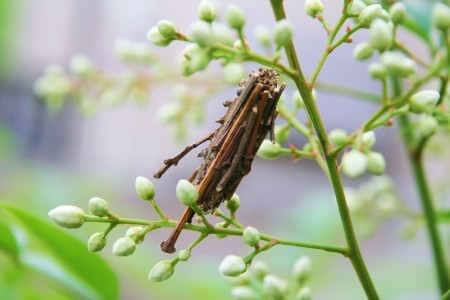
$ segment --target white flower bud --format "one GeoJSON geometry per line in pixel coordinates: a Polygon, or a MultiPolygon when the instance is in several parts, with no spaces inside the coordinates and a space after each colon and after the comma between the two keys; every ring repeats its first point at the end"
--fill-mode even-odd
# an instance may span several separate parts
{"type": "Polygon", "coordinates": [[[348,141],[348,135],[346,131],[342,129],[335,129],[331,131],[330,130],[329,137],[334,146],[339,147],[346,144],[348,141]]]}
{"type": "Polygon", "coordinates": [[[237,6],[233,4],[227,8],[226,13],[226,17],[227,21],[231,28],[238,30],[241,30],[245,24],[246,20],[244,12],[237,6]]]}
{"type": "Polygon", "coordinates": [[[388,49],[392,45],[393,39],[393,34],[392,30],[388,24],[384,21],[380,19],[375,19],[370,26],[369,34],[370,42],[373,48],[378,50],[382,52],[388,49]]]}
{"type": "Polygon", "coordinates": [[[213,45],[215,42],[214,35],[211,27],[208,23],[201,21],[197,21],[192,24],[189,29],[189,36],[191,40],[199,45],[199,46],[204,48],[213,45]]]}
{"type": "Polygon", "coordinates": [[[306,281],[309,277],[311,273],[312,266],[310,258],[306,256],[301,256],[295,263],[292,270],[292,275],[295,280],[299,283],[302,283],[306,281]]]}
{"type": "Polygon", "coordinates": [[[449,29],[450,27],[450,8],[446,5],[440,2],[434,4],[432,12],[432,20],[437,29],[444,31],[449,29]]]}
{"type": "Polygon", "coordinates": [[[141,199],[146,201],[153,200],[155,195],[155,189],[153,183],[145,177],[140,176],[136,178],[135,185],[136,192],[141,199]]]}
{"type": "Polygon", "coordinates": [[[418,126],[422,136],[425,137],[429,137],[436,133],[438,126],[439,125],[437,120],[432,116],[425,116],[425,117],[419,120],[418,122],[418,126]]]}
{"type": "Polygon", "coordinates": [[[109,211],[109,209],[108,211],[109,206],[108,202],[101,198],[97,197],[94,197],[89,200],[89,209],[92,214],[99,217],[103,217],[107,215],[108,215],[109,211]]]}
{"type": "Polygon", "coordinates": [[[387,51],[382,53],[380,57],[380,62],[385,66],[387,70],[392,76],[401,77],[407,77],[416,72],[417,67],[415,62],[411,59],[407,58],[403,53],[395,51],[387,51]]]}
{"type": "Polygon", "coordinates": [[[352,15],[359,15],[367,6],[363,1],[359,0],[354,0],[351,4],[351,5],[348,12],[352,15]]]}
{"type": "Polygon", "coordinates": [[[385,171],[386,166],[386,162],[384,157],[381,153],[377,152],[370,152],[367,156],[367,168],[369,172],[375,175],[382,175],[385,171]]]}
{"type": "Polygon", "coordinates": [[[369,64],[368,70],[369,74],[375,79],[385,79],[388,74],[388,73],[385,66],[383,64],[376,62],[369,64]]]}
{"type": "Polygon", "coordinates": [[[260,299],[260,296],[251,288],[247,286],[237,286],[233,288],[232,288],[231,292],[233,299],[238,300],[256,300],[260,299]]]}
{"type": "Polygon", "coordinates": [[[82,54],[75,54],[70,60],[69,66],[72,73],[77,75],[80,76],[87,76],[93,73],[95,69],[95,67],[92,61],[86,56],[82,54]]]}
{"type": "Polygon", "coordinates": [[[184,57],[186,60],[190,60],[197,52],[203,51],[203,47],[202,49],[198,44],[193,43],[195,44],[190,44],[187,46],[185,48],[182,53],[184,57]]]}
{"type": "Polygon", "coordinates": [[[187,206],[190,206],[195,205],[199,197],[198,191],[196,187],[190,182],[186,180],[182,179],[178,183],[176,187],[176,195],[179,201],[183,204],[187,206]]]}
{"type": "Polygon", "coordinates": [[[195,72],[203,70],[208,66],[212,58],[209,53],[208,51],[198,51],[194,53],[193,54],[190,60],[190,67],[193,72],[195,72]]]}
{"type": "Polygon", "coordinates": [[[314,18],[318,15],[320,15],[322,14],[324,5],[323,5],[322,1],[318,0],[305,0],[305,3],[304,8],[306,13],[310,16],[314,18]]]}
{"type": "Polygon", "coordinates": [[[389,14],[386,10],[383,9],[379,17],[379,19],[383,20],[384,22],[389,23],[391,20],[391,18],[389,14]]]}
{"type": "Polygon", "coordinates": [[[133,239],[132,239],[128,237],[123,237],[121,238],[120,238],[113,244],[112,253],[117,256],[128,256],[135,252],[136,244],[133,239]]]}
{"type": "Polygon", "coordinates": [[[258,246],[260,239],[260,233],[256,228],[249,226],[245,228],[243,232],[243,239],[244,243],[252,247],[254,247],[258,246]]]}
{"type": "Polygon", "coordinates": [[[170,40],[172,40],[176,38],[176,30],[174,24],[170,21],[166,20],[162,20],[157,23],[157,27],[160,34],[163,38],[170,40]]]}
{"type": "Polygon", "coordinates": [[[267,264],[262,261],[255,260],[257,261],[253,261],[249,269],[250,271],[258,280],[263,281],[264,277],[269,273],[269,269],[267,265],[267,264]]]}
{"type": "Polygon", "coordinates": [[[69,205],[63,205],[55,208],[48,213],[48,216],[57,224],[62,227],[71,229],[80,227],[83,225],[84,221],[85,212],[80,208],[75,206],[69,205]]]}
{"type": "Polygon", "coordinates": [[[373,53],[374,53],[372,45],[366,42],[365,42],[358,44],[354,49],[352,54],[353,58],[354,58],[358,60],[366,60],[372,57],[373,53]]]}
{"type": "Polygon", "coordinates": [[[406,16],[406,9],[405,5],[401,2],[396,2],[390,7],[389,12],[391,19],[394,24],[398,24],[402,23],[406,16]]]}
{"type": "Polygon", "coordinates": [[[125,236],[126,237],[133,239],[134,242],[138,244],[142,243],[144,239],[144,235],[141,235],[142,232],[144,228],[139,226],[134,226],[136,227],[131,227],[126,231],[125,236]]]}
{"type": "Polygon", "coordinates": [[[232,212],[232,213],[238,210],[240,206],[240,196],[239,198],[238,194],[234,193],[232,197],[228,200],[225,201],[226,208],[232,212]]]}
{"type": "Polygon", "coordinates": [[[410,108],[411,112],[419,114],[422,113],[426,112],[430,112],[435,106],[440,96],[441,95],[437,92],[433,90],[425,90],[417,93],[412,96],[409,100],[410,108]]]}
{"type": "Polygon", "coordinates": [[[255,28],[255,32],[254,34],[256,39],[264,48],[268,48],[271,46],[272,38],[271,34],[268,28],[264,26],[261,25],[255,28]]]}
{"type": "Polygon", "coordinates": [[[223,78],[226,83],[231,85],[235,85],[239,83],[245,76],[246,72],[242,64],[234,62],[230,62],[224,67],[223,72],[223,78]]]}
{"type": "Polygon", "coordinates": [[[286,19],[282,19],[275,24],[274,33],[274,39],[275,43],[281,46],[285,46],[292,42],[293,34],[293,30],[292,25],[290,21],[286,19]]]}
{"type": "Polygon", "coordinates": [[[209,1],[203,0],[200,4],[198,8],[198,15],[200,20],[208,22],[212,22],[215,20],[216,16],[216,10],[213,4],[212,5],[209,1]]]}
{"type": "Polygon", "coordinates": [[[155,45],[160,46],[166,46],[170,44],[172,40],[170,39],[165,38],[161,35],[157,26],[154,26],[148,31],[146,36],[148,41],[149,41],[155,45]]]}
{"type": "Polygon", "coordinates": [[[190,251],[185,249],[180,251],[179,250],[178,256],[177,256],[180,261],[187,261],[190,257],[190,251]]]}
{"type": "Polygon", "coordinates": [[[364,133],[363,132],[362,138],[362,142],[365,149],[370,149],[375,145],[376,141],[376,136],[374,132],[373,131],[369,131],[364,133]]]}
{"type": "Polygon", "coordinates": [[[161,282],[166,280],[172,276],[174,272],[174,268],[169,260],[165,260],[158,262],[152,269],[149,274],[148,279],[153,282],[161,282]]]}
{"type": "Polygon", "coordinates": [[[271,160],[276,159],[281,153],[281,146],[277,142],[273,143],[269,140],[265,139],[262,143],[257,153],[258,156],[264,159],[271,160]]]}
{"type": "Polygon", "coordinates": [[[225,24],[221,23],[213,23],[213,29],[214,37],[216,41],[217,42],[227,46],[232,46],[234,42],[235,37],[234,36],[234,32],[228,28],[225,24]]]}
{"type": "Polygon", "coordinates": [[[274,134],[275,132],[275,140],[279,143],[285,143],[289,138],[291,130],[291,128],[289,125],[285,124],[286,125],[275,125],[274,134]]]}
{"type": "MultiPolygon", "coordinates": [[[[195,73],[192,69],[190,65],[190,61],[186,60],[182,60],[180,64],[180,72],[182,76],[187,77],[195,73]]],[[[180,115],[177,115],[177,119],[179,116],[180,115]]],[[[172,115],[174,114],[169,114],[172,115]]]]}
{"type": "Polygon", "coordinates": [[[88,243],[88,251],[92,252],[96,252],[100,251],[104,248],[106,244],[106,240],[103,232],[96,232],[89,238],[88,243]]]}
{"type": "Polygon", "coordinates": [[[358,21],[363,27],[368,28],[373,21],[381,15],[382,11],[382,6],[379,4],[374,4],[368,6],[362,10],[358,17],[358,21]]]}
{"type": "Polygon", "coordinates": [[[235,277],[239,275],[244,273],[247,269],[247,266],[243,258],[235,255],[227,255],[222,261],[219,267],[219,271],[225,276],[235,277]]]}
{"type": "Polygon", "coordinates": [[[267,274],[269,275],[266,275],[263,281],[263,289],[264,293],[268,296],[268,299],[285,299],[285,295],[287,291],[287,283],[283,280],[271,274],[267,274]]]}
{"type": "Polygon", "coordinates": [[[311,291],[309,287],[303,287],[298,291],[296,295],[295,300],[310,300],[312,299],[312,295],[311,291]]]}
{"type": "Polygon", "coordinates": [[[366,172],[367,166],[367,158],[364,154],[357,150],[352,150],[349,152],[343,157],[342,162],[342,170],[345,175],[350,178],[354,179],[362,176],[366,172]]]}

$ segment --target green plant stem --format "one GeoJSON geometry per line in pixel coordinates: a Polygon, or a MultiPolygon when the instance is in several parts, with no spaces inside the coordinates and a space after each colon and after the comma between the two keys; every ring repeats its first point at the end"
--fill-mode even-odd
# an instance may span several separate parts
{"type": "MultiPolygon", "coordinates": [[[[354,231],[341,180],[337,165],[337,161],[335,157],[329,157],[327,154],[329,150],[333,148],[318,110],[312,96],[312,85],[308,84],[304,76],[299,63],[293,43],[292,42],[285,46],[286,53],[291,69],[296,70],[296,76],[291,77],[294,81],[303,99],[311,121],[318,137],[328,168],[331,182],[335,193],[340,214],[349,251],[349,257],[365,292],[369,299],[379,299],[376,291],[362,257],[354,231]]],[[[287,18],[281,0],[271,0],[272,9],[277,21],[287,18]]],[[[347,0],[344,6],[348,5],[347,0]]]]}
{"type": "Polygon", "coordinates": [[[149,200],[149,201],[155,211],[161,219],[162,220],[167,220],[168,218],[161,208],[159,206],[154,199],[149,200]]]}
{"type": "Polygon", "coordinates": [[[242,229],[245,227],[233,217],[229,217],[221,211],[218,209],[217,208],[214,212],[214,215],[219,217],[226,221],[226,222],[228,225],[230,224],[236,227],[237,228],[242,229]]]}

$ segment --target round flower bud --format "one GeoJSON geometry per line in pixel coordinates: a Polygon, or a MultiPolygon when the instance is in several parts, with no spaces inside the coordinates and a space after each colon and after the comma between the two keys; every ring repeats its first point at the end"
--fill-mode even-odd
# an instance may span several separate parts
{"type": "Polygon", "coordinates": [[[182,53],[184,57],[186,60],[190,60],[196,53],[202,51],[203,49],[197,44],[189,44],[183,51],[182,53]]]}
{"type": "Polygon", "coordinates": [[[352,15],[359,15],[367,6],[363,1],[359,0],[354,0],[351,4],[351,5],[348,12],[352,15]]]}
{"type": "Polygon", "coordinates": [[[397,2],[391,6],[389,10],[389,12],[391,19],[394,24],[398,24],[402,23],[406,16],[406,9],[405,5],[401,2],[397,2]]]}
{"type": "Polygon", "coordinates": [[[149,41],[155,45],[160,46],[166,46],[170,44],[172,40],[166,38],[161,35],[157,26],[154,26],[148,31],[146,36],[148,41],[149,41]]]}
{"type": "Polygon", "coordinates": [[[226,13],[226,17],[227,21],[231,28],[238,30],[238,31],[242,29],[245,24],[246,20],[244,13],[239,7],[233,4],[227,8],[226,13]]]}
{"type": "Polygon", "coordinates": [[[261,26],[256,27],[255,32],[254,34],[256,39],[264,48],[268,48],[271,46],[272,38],[271,34],[268,28],[264,26],[260,25],[261,26]]]}
{"type": "Polygon", "coordinates": [[[287,283],[283,280],[271,274],[269,274],[264,278],[263,283],[263,290],[265,294],[266,295],[267,295],[269,299],[285,299],[285,295],[287,290],[287,283]]]}
{"type": "Polygon", "coordinates": [[[214,44],[215,42],[214,35],[211,27],[208,23],[201,21],[197,21],[192,24],[189,29],[189,36],[192,41],[196,43],[201,47],[203,48],[208,47],[214,44]]]}
{"type": "Polygon", "coordinates": [[[247,286],[237,286],[233,288],[232,288],[231,292],[233,299],[238,300],[255,300],[260,299],[260,296],[251,288],[247,286]]]}
{"type": "Polygon", "coordinates": [[[448,30],[450,27],[450,8],[446,5],[442,3],[439,2],[434,4],[432,12],[432,21],[436,28],[443,31],[448,30]]]}
{"type": "Polygon", "coordinates": [[[185,249],[180,251],[179,250],[178,256],[177,256],[180,261],[187,261],[190,257],[190,251],[185,249]]]}
{"type": "Polygon", "coordinates": [[[96,252],[100,251],[104,248],[106,244],[106,240],[103,232],[99,232],[95,233],[89,238],[88,243],[88,251],[92,252],[96,252]]]}
{"type": "Polygon", "coordinates": [[[339,147],[345,145],[348,141],[348,135],[346,131],[342,129],[335,129],[331,131],[330,130],[329,137],[334,146],[339,147]]]}
{"type": "Polygon", "coordinates": [[[244,273],[247,269],[247,266],[243,258],[235,255],[227,255],[222,261],[219,267],[219,271],[225,276],[235,277],[239,275],[244,273]]]}
{"type": "Polygon", "coordinates": [[[174,24],[170,21],[166,20],[162,20],[157,23],[157,27],[160,34],[163,38],[170,40],[172,40],[176,38],[176,30],[174,24]]]}
{"type": "Polygon", "coordinates": [[[238,210],[240,206],[240,198],[236,193],[228,200],[226,200],[225,204],[227,209],[231,211],[232,213],[238,210]]]}
{"type": "Polygon", "coordinates": [[[101,198],[97,197],[94,197],[89,200],[89,209],[92,214],[96,216],[101,217],[107,216],[109,212],[108,207],[109,209],[109,205],[108,202],[101,198]]]}
{"type": "MultiPolygon", "coordinates": [[[[190,61],[186,60],[182,60],[180,64],[180,72],[182,76],[187,77],[195,73],[192,69],[190,65],[190,61]]],[[[168,115],[174,115],[171,111],[166,111],[170,114],[168,115]]],[[[177,115],[176,114],[177,118],[179,117],[178,113],[177,115]]]]}
{"type": "Polygon", "coordinates": [[[376,19],[371,23],[369,33],[370,42],[373,48],[378,50],[382,52],[389,48],[392,44],[393,38],[393,33],[391,29],[386,22],[380,19],[376,19]]]}
{"type": "Polygon", "coordinates": [[[153,183],[145,177],[140,176],[136,178],[135,184],[135,188],[138,195],[142,200],[147,200],[145,201],[153,200],[155,195],[155,189],[153,183]]]}
{"type": "MultiPolygon", "coordinates": [[[[224,222],[220,222],[216,224],[215,223],[214,228],[222,229],[220,228],[227,228],[226,225],[228,223],[224,222]]],[[[220,239],[224,238],[228,236],[227,234],[216,234],[216,236],[219,240],[220,239]]]]}
{"type": "Polygon", "coordinates": [[[417,93],[412,96],[409,100],[410,108],[411,112],[419,114],[422,113],[426,112],[430,112],[435,106],[440,96],[441,95],[437,92],[433,90],[425,90],[417,93]]]}
{"type": "Polygon", "coordinates": [[[80,227],[83,225],[84,221],[85,212],[80,208],[75,206],[69,205],[63,205],[55,208],[48,213],[48,216],[57,224],[62,227],[71,229],[80,227]]]}
{"type": "Polygon", "coordinates": [[[119,256],[128,256],[135,252],[136,246],[136,244],[133,239],[132,239],[128,237],[122,237],[117,240],[113,245],[112,251],[114,255],[119,256]]]}
{"type": "Polygon", "coordinates": [[[239,83],[245,76],[246,72],[244,68],[241,63],[230,62],[224,67],[223,72],[223,78],[226,83],[231,85],[235,85],[239,83]]]}
{"type": "Polygon", "coordinates": [[[427,116],[419,120],[418,125],[420,131],[422,136],[425,137],[429,137],[436,133],[438,126],[438,122],[434,117],[430,116],[427,116]]]}
{"type": "Polygon", "coordinates": [[[381,153],[375,152],[371,152],[367,154],[367,168],[369,172],[375,175],[382,175],[385,171],[386,166],[386,162],[383,155],[381,153]]]}
{"type": "Polygon", "coordinates": [[[244,243],[252,247],[254,247],[258,246],[260,239],[260,233],[256,228],[249,226],[245,228],[243,232],[243,239],[244,243]]]}
{"type": "Polygon", "coordinates": [[[275,140],[279,143],[285,143],[288,139],[289,138],[291,129],[289,125],[287,124],[283,124],[285,125],[275,125],[274,134],[275,132],[275,140]]]}
{"type": "Polygon", "coordinates": [[[376,137],[374,132],[373,131],[369,131],[364,133],[363,132],[362,138],[362,142],[365,149],[370,149],[375,145],[376,141],[376,137]]]}
{"type": "Polygon", "coordinates": [[[382,8],[380,4],[374,4],[368,6],[362,10],[358,17],[358,21],[363,27],[368,28],[373,21],[380,16],[382,12],[382,8]]]}
{"type": "Polygon", "coordinates": [[[275,43],[281,46],[285,46],[290,43],[292,42],[293,32],[293,30],[292,25],[290,21],[286,19],[282,19],[275,24],[274,33],[274,39],[275,43]]]}
{"type": "Polygon", "coordinates": [[[190,206],[195,205],[199,197],[198,191],[196,187],[190,182],[186,180],[182,179],[178,183],[176,187],[176,196],[181,203],[187,206],[190,206]]]}
{"type": "Polygon", "coordinates": [[[305,0],[305,3],[304,8],[306,13],[310,16],[314,18],[318,15],[321,15],[323,11],[323,6],[324,8],[322,1],[318,0],[305,0]]]}
{"type": "Polygon", "coordinates": [[[193,54],[190,60],[190,66],[192,71],[195,72],[203,70],[208,66],[212,58],[211,57],[208,51],[198,51],[194,53],[193,54]]]}
{"type": "Polygon", "coordinates": [[[198,8],[198,15],[200,20],[208,22],[212,22],[215,20],[216,16],[216,10],[215,8],[209,1],[203,0],[200,4],[198,8]]]}
{"type": "Polygon", "coordinates": [[[309,277],[311,273],[312,266],[310,258],[306,256],[301,256],[295,263],[292,270],[292,275],[295,280],[300,283],[302,283],[306,281],[309,277]]]}
{"type": "Polygon", "coordinates": [[[353,58],[354,58],[358,60],[366,60],[372,57],[374,50],[373,52],[373,48],[370,43],[365,42],[358,44],[354,49],[352,54],[353,58]]]}
{"type": "Polygon", "coordinates": [[[302,148],[303,151],[309,152],[313,152],[314,150],[314,149],[311,143],[306,143],[302,148]]]}
{"type": "Polygon", "coordinates": [[[269,269],[266,263],[265,263],[261,261],[253,261],[250,267],[251,274],[252,273],[258,280],[262,281],[267,274],[269,273],[269,269]]]}
{"type": "Polygon", "coordinates": [[[231,30],[225,24],[221,23],[213,23],[213,29],[214,37],[216,41],[217,42],[230,47],[233,46],[234,40],[234,32],[231,30]]]}
{"type": "Polygon", "coordinates": [[[345,175],[350,178],[354,179],[362,176],[366,172],[367,166],[367,158],[364,154],[357,150],[352,150],[349,152],[343,157],[342,162],[342,170],[345,175]]]}
{"type": "Polygon", "coordinates": [[[379,17],[379,18],[387,23],[389,23],[391,20],[391,18],[389,14],[386,10],[383,9],[379,17]]]}
{"type": "Polygon", "coordinates": [[[72,73],[77,75],[80,76],[87,76],[93,73],[95,69],[95,67],[91,60],[86,56],[81,54],[75,54],[70,60],[69,66],[72,73]]]}
{"type": "Polygon", "coordinates": [[[310,300],[312,299],[312,295],[311,291],[309,287],[303,287],[298,291],[296,295],[295,300],[310,300]]]}
{"type": "Polygon", "coordinates": [[[382,53],[380,57],[380,61],[386,68],[389,73],[394,76],[399,77],[406,77],[416,72],[416,64],[413,60],[408,58],[402,53],[395,51],[387,51],[382,53]]]}
{"type": "Polygon", "coordinates": [[[257,153],[258,156],[264,159],[271,160],[276,159],[281,153],[281,148],[280,144],[276,143],[277,142],[273,143],[271,141],[266,139],[262,143],[257,153]]]}
{"type": "Polygon", "coordinates": [[[161,282],[166,280],[171,277],[174,272],[174,268],[169,260],[165,260],[158,262],[152,269],[149,274],[148,279],[153,282],[161,282]]]}
{"type": "Polygon", "coordinates": [[[375,79],[385,79],[388,74],[388,73],[385,66],[383,64],[376,62],[369,64],[368,70],[369,74],[375,79]]]}
{"type": "Polygon", "coordinates": [[[144,235],[141,236],[142,230],[145,228],[138,226],[134,227],[130,227],[126,232],[125,237],[127,237],[133,239],[134,242],[138,244],[142,243],[144,239],[144,235]]]}

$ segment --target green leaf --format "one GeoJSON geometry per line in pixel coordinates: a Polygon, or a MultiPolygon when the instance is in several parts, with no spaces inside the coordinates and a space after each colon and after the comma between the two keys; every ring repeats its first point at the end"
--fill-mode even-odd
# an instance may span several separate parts
{"type": "Polygon", "coordinates": [[[81,298],[92,299],[119,299],[118,281],[114,273],[107,263],[97,254],[88,252],[86,245],[69,234],[58,228],[42,220],[19,208],[0,202],[0,208],[12,215],[24,231],[26,235],[30,237],[30,241],[23,246],[20,251],[19,259],[22,264],[47,277],[55,281],[81,298]]]}
{"type": "Polygon", "coordinates": [[[17,259],[19,252],[19,247],[12,229],[10,225],[6,220],[6,219],[2,217],[2,214],[0,214],[0,251],[5,251],[7,254],[15,259],[17,259]]]}

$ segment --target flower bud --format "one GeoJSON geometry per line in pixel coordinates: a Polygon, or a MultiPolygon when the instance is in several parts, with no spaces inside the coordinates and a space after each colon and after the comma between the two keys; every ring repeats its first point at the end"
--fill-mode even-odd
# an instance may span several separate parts
{"type": "Polygon", "coordinates": [[[389,10],[389,12],[391,19],[394,24],[398,24],[402,23],[406,16],[406,9],[405,5],[401,2],[397,2],[391,6],[389,10]]]}
{"type": "Polygon", "coordinates": [[[192,41],[196,43],[201,47],[203,48],[211,46],[215,43],[214,35],[211,27],[208,23],[201,21],[197,21],[192,24],[189,29],[189,36],[192,41]]]}
{"type": "Polygon", "coordinates": [[[171,277],[174,272],[174,268],[169,260],[165,260],[158,262],[152,269],[149,274],[148,279],[153,282],[161,282],[166,280],[171,277]]]}
{"type": "Polygon", "coordinates": [[[243,232],[243,239],[244,243],[252,247],[254,247],[258,246],[260,239],[260,233],[256,228],[249,226],[245,228],[243,232]]]}
{"type": "Polygon", "coordinates": [[[128,237],[122,237],[117,240],[113,245],[112,251],[114,255],[119,256],[128,256],[134,253],[136,246],[136,244],[133,239],[132,239],[128,237]]]}
{"type": "Polygon", "coordinates": [[[362,10],[358,17],[358,21],[363,27],[368,28],[373,21],[381,15],[382,11],[382,6],[379,4],[374,4],[368,6],[362,10]]]}
{"type": "Polygon", "coordinates": [[[233,46],[234,41],[235,37],[234,38],[234,33],[229,27],[222,23],[213,23],[213,29],[214,37],[216,41],[217,42],[230,47],[233,46]]]}
{"type": "Polygon", "coordinates": [[[387,70],[392,76],[397,77],[407,77],[416,72],[417,67],[415,62],[411,59],[407,58],[404,54],[396,51],[387,51],[382,53],[380,57],[380,62],[385,66],[387,70]]]}
{"type": "Polygon", "coordinates": [[[285,46],[292,42],[293,32],[293,30],[292,25],[290,21],[286,19],[282,19],[275,24],[274,33],[274,40],[276,44],[281,46],[285,46]]]}
{"type": "Polygon", "coordinates": [[[258,280],[263,281],[264,277],[269,273],[269,269],[266,263],[265,262],[256,260],[258,261],[253,261],[250,267],[250,271],[258,280]]]}
{"type": "Polygon", "coordinates": [[[309,287],[302,287],[297,293],[295,299],[296,300],[310,300],[312,299],[312,295],[311,291],[309,287]]]}
{"type": "Polygon", "coordinates": [[[262,143],[257,153],[258,156],[264,159],[271,160],[276,159],[281,153],[281,148],[280,144],[276,143],[277,142],[273,143],[271,141],[266,139],[262,143]]]}
{"type": "Polygon", "coordinates": [[[219,271],[225,276],[235,277],[239,275],[244,273],[247,269],[247,266],[243,258],[235,255],[227,255],[222,261],[219,267],[219,271]]]}
{"type": "Polygon", "coordinates": [[[410,108],[411,112],[418,114],[426,112],[430,112],[435,106],[440,96],[441,95],[437,92],[433,90],[425,90],[417,93],[412,96],[409,100],[410,108]]]}
{"type": "Polygon", "coordinates": [[[307,14],[314,18],[318,15],[321,15],[323,11],[323,3],[319,0],[305,0],[305,4],[304,7],[307,14]]]}
{"type": "Polygon", "coordinates": [[[309,152],[313,152],[314,150],[314,149],[312,144],[308,142],[309,143],[304,144],[304,146],[302,148],[303,151],[309,152]]]}
{"type": "MultiPolygon", "coordinates": [[[[186,60],[182,60],[180,64],[180,72],[182,76],[187,77],[195,73],[192,69],[190,65],[190,61],[186,60]]],[[[171,115],[173,114],[168,114],[171,115]]],[[[168,112],[170,112],[169,110],[168,112]]],[[[178,118],[178,115],[177,116],[178,118]]]]}
{"type": "Polygon", "coordinates": [[[88,251],[92,252],[96,252],[100,251],[104,248],[106,244],[106,240],[103,232],[96,232],[89,238],[88,243],[88,251]]]}
{"type": "Polygon", "coordinates": [[[385,171],[386,166],[386,162],[384,157],[381,153],[377,152],[371,152],[367,154],[367,168],[369,172],[375,175],[382,175],[385,171]]]}
{"type": "Polygon", "coordinates": [[[239,83],[245,76],[246,72],[242,64],[234,62],[230,62],[224,67],[223,72],[223,78],[226,83],[231,85],[235,85],[239,83]]]}
{"type": "Polygon", "coordinates": [[[309,277],[310,276],[312,267],[310,258],[306,256],[301,256],[295,263],[292,270],[292,275],[295,280],[300,284],[306,281],[309,277]]]}
{"type": "Polygon", "coordinates": [[[186,180],[182,179],[178,183],[176,187],[176,196],[181,203],[187,206],[193,206],[197,201],[199,197],[198,191],[196,187],[190,182],[186,180]]]}
{"type": "Polygon", "coordinates": [[[378,50],[382,52],[389,48],[392,44],[393,40],[393,34],[392,30],[388,24],[384,21],[380,19],[375,19],[370,26],[369,34],[370,42],[373,48],[378,50]]]}
{"type": "Polygon", "coordinates": [[[233,299],[238,300],[256,300],[260,299],[260,296],[251,288],[247,286],[237,286],[233,288],[232,288],[231,292],[233,299]]]}
{"type": "Polygon", "coordinates": [[[135,184],[135,188],[138,195],[142,200],[147,200],[145,201],[153,200],[155,195],[155,189],[153,183],[145,177],[140,176],[136,178],[135,184]]]}
{"type": "Polygon", "coordinates": [[[264,278],[263,283],[263,289],[264,293],[268,296],[268,299],[285,299],[285,295],[287,290],[287,283],[283,280],[271,274],[269,274],[264,278]]]}
{"type": "MultiPolygon", "coordinates": [[[[220,222],[214,225],[214,228],[218,228],[219,229],[224,228],[228,228],[226,227],[227,223],[224,221],[225,222],[220,222]]],[[[219,240],[220,239],[224,238],[228,236],[227,234],[216,234],[216,236],[219,240]]]]}
{"type": "Polygon", "coordinates": [[[362,139],[362,143],[365,149],[370,149],[375,145],[376,141],[376,137],[374,132],[373,131],[369,131],[364,133],[363,132],[362,139]]]}
{"type": "Polygon", "coordinates": [[[353,58],[354,58],[358,60],[366,60],[372,57],[374,50],[373,52],[373,48],[370,43],[365,42],[358,44],[354,49],[352,54],[353,58]]]}
{"type": "Polygon", "coordinates": [[[429,137],[436,133],[438,126],[438,122],[434,117],[430,116],[427,116],[419,120],[418,125],[420,131],[422,136],[425,137],[429,137]]]}
{"type": "Polygon", "coordinates": [[[261,26],[256,27],[255,32],[254,34],[257,41],[265,48],[269,48],[271,45],[272,39],[271,34],[268,28],[264,26],[260,25],[261,26]]]}
{"type": "Polygon", "coordinates": [[[86,56],[81,54],[77,54],[72,57],[69,64],[71,72],[79,76],[87,76],[93,73],[95,69],[95,67],[91,60],[86,56]]]}
{"type": "Polygon", "coordinates": [[[108,202],[101,198],[97,197],[94,197],[89,200],[89,209],[92,214],[96,216],[101,217],[107,216],[109,212],[108,207],[109,209],[109,205],[108,202]]]}
{"type": "Polygon", "coordinates": [[[345,145],[348,141],[348,135],[346,131],[342,129],[335,129],[331,131],[330,130],[329,137],[334,146],[339,147],[345,145]]]}
{"type": "Polygon", "coordinates": [[[357,150],[352,150],[349,152],[343,157],[342,162],[342,170],[345,175],[350,178],[355,179],[362,176],[365,172],[367,167],[367,158],[364,154],[357,150]]]}
{"type": "Polygon", "coordinates": [[[157,23],[157,27],[160,34],[163,38],[170,40],[172,40],[176,38],[176,30],[174,24],[170,21],[166,20],[162,20],[157,23]]]}
{"type": "Polygon", "coordinates": [[[211,57],[208,51],[196,51],[192,56],[190,60],[190,65],[191,69],[193,72],[197,72],[205,69],[209,64],[211,60],[211,57]]]}
{"type": "Polygon", "coordinates": [[[446,5],[442,3],[439,2],[434,4],[432,12],[432,21],[436,28],[443,31],[448,30],[450,27],[450,8],[446,5]]]}
{"type": "Polygon", "coordinates": [[[359,0],[354,0],[351,4],[351,5],[348,12],[352,15],[359,15],[367,6],[363,1],[359,0]]]}
{"type": "Polygon", "coordinates": [[[185,249],[180,251],[179,250],[178,256],[177,256],[180,261],[187,261],[190,257],[190,251],[185,249]]]}
{"type": "Polygon", "coordinates": [[[233,213],[239,209],[240,205],[240,197],[236,193],[228,200],[226,200],[225,205],[226,203],[226,208],[231,212],[233,213]]]}
{"type": "Polygon", "coordinates": [[[208,1],[203,0],[200,4],[198,8],[198,13],[199,19],[206,22],[210,22],[210,23],[214,21],[216,17],[216,10],[214,6],[208,1]]]}
{"type": "Polygon", "coordinates": [[[84,221],[85,212],[80,208],[75,206],[69,205],[63,205],[55,208],[48,213],[48,216],[57,224],[62,227],[71,229],[80,227],[83,225],[84,221]]]}
{"type": "Polygon", "coordinates": [[[168,39],[162,36],[157,26],[154,26],[148,31],[146,36],[148,41],[149,41],[155,45],[160,46],[166,46],[170,44],[172,40],[170,39],[168,39]]]}
{"type": "Polygon", "coordinates": [[[125,236],[126,237],[131,238],[134,242],[138,244],[142,243],[144,239],[144,235],[141,235],[142,232],[144,228],[139,226],[135,226],[137,227],[131,227],[126,231],[125,236]]]}
{"type": "Polygon", "coordinates": [[[385,66],[383,64],[376,62],[369,64],[368,70],[369,74],[375,79],[385,79],[388,74],[388,73],[385,66]]]}
{"type": "Polygon", "coordinates": [[[244,13],[239,7],[233,4],[227,8],[226,15],[226,17],[227,21],[231,28],[238,30],[238,31],[242,29],[245,24],[246,20],[244,13]]]}
{"type": "Polygon", "coordinates": [[[190,60],[197,52],[201,52],[203,49],[197,44],[189,44],[183,51],[183,55],[186,60],[190,60]]]}
{"type": "Polygon", "coordinates": [[[290,135],[290,131],[291,131],[290,125],[286,124],[282,125],[275,125],[274,134],[275,132],[275,140],[279,143],[285,143],[288,139],[290,135]]]}
{"type": "Polygon", "coordinates": [[[389,23],[391,20],[391,18],[389,14],[386,10],[383,9],[379,17],[379,19],[383,20],[384,22],[389,23]]]}

